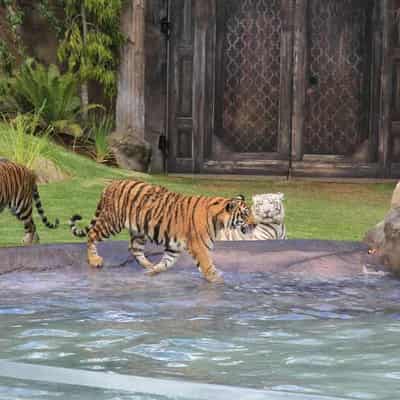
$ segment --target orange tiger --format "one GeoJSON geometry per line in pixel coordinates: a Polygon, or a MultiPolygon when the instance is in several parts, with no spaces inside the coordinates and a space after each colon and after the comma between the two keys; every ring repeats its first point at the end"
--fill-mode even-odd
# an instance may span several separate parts
{"type": "Polygon", "coordinates": [[[70,224],[73,235],[79,237],[88,237],[87,246],[87,255],[89,264],[94,267],[99,267],[103,266],[103,259],[97,254],[96,243],[120,232],[124,227],[130,231],[130,244],[129,249],[139,264],[146,269],[149,275],[154,275],[167,270],[174,264],[183,250],[187,250],[194,258],[200,270],[209,282],[223,282],[222,276],[215,267],[208,252],[212,249],[218,231],[228,228],[237,229],[246,229],[254,223],[252,215],[242,196],[231,199],[221,197],[187,196],[170,191],[163,187],[148,184],[141,181],[129,180],[121,180],[110,183],[103,191],[94,218],[86,228],[80,230],[76,225],[76,221],[81,220],[81,216],[75,215],[70,219],[70,224]],[[144,247],[147,239],[165,246],[165,251],[160,261],[154,265],[144,256],[144,247]]]}
{"type": "Polygon", "coordinates": [[[35,224],[32,217],[32,200],[33,200],[43,223],[48,228],[53,229],[57,227],[59,223],[57,218],[54,223],[50,223],[44,213],[41,203],[35,176],[34,172],[23,166],[5,159],[0,159],[0,213],[6,207],[10,208],[11,212],[20,220],[24,223],[25,235],[22,242],[25,244],[39,243],[39,237],[37,233],[35,224]]]}

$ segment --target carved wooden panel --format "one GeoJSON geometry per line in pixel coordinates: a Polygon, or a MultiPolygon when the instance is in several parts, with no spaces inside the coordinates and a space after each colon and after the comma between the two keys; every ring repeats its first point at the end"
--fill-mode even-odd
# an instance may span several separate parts
{"type": "Polygon", "coordinates": [[[368,138],[368,120],[369,94],[368,89],[369,75],[368,71],[371,41],[369,36],[370,22],[373,2],[368,0],[309,0],[308,29],[309,54],[308,88],[306,96],[306,117],[303,141],[304,152],[310,154],[350,154],[357,150],[358,146],[368,138]]]}
{"type": "Polygon", "coordinates": [[[281,49],[282,15],[281,0],[245,0],[234,2],[226,0],[221,8],[223,15],[218,21],[220,34],[221,57],[217,61],[221,68],[217,101],[222,102],[219,108],[220,118],[217,124],[216,134],[221,146],[225,147],[232,152],[245,153],[273,152],[277,151],[279,123],[280,92],[281,84],[281,49]]]}
{"type": "Polygon", "coordinates": [[[174,0],[171,4],[171,13],[170,18],[172,22],[170,43],[169,112],[169,170],[174,171],[191,172],[193,167],[193,114],[192,110],[193,94],[193,67],[194,23],[194,4],[195,0],[174,0]]]}

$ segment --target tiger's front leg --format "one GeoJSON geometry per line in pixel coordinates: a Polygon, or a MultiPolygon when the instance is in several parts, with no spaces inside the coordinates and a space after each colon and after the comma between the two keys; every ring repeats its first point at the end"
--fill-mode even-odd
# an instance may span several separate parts
{"type": "Polygon", "coordinates": [[[97,268],[101,268],[103,265],[103,258],[99,256],[97,251],[96,242],[101,241],[102,237],[95,231],[91,229],[88,234],[87,249],[87,254],[88,262],[91,267],[97,268]]]}
{"type": "Polygon", "coordinates": [[[150,268],[148,270],[147,274],[151,276],[158,274],[167,270],[173,266],[175,264],[181,253],[180,250],[175,249],[167,248],[164,253],[160,261],[156,264],[150,268]]]}
{"type": "Polygon", "coordinates": [[[188,251],[193,257],[196,261],[199,268],[203,275],[209,282],[216,283],[223,283],[224,281],[222,275],[213,264],[209,251],[205,246],[197,244],[189,246],[188,251]]]}
{"type": "Polygon", "coordinates": [[[149,261],[144,254],[144,249],[146,241],[144,237],[142,236],[135,236],[132,232],[130,235],[130,244],[129,249],[137,262],[144,268],[146,269],[150,269],[154,267],[154,264],[149,261]]]}

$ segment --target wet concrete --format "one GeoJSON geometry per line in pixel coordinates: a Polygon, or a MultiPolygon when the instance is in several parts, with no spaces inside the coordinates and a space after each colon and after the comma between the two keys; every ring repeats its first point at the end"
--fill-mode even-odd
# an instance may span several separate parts
{"type": "MultiPolygon", "coordinates": [[[[259,272],[267,272],[277,274],[292,274],[300,277],[331,278],[349,278],[365,273],[365,266],[378,264],[378,259],[367,254],[368,249],[367,245],[356,242],[346,242],[303,240],[287,240],[285,241],[218,242],[212,255],[216,265],[221,271],[254,273],[259,272]]],[[[86,245],[82,244],[42,245],[28,247],[0,248],[0,275],[20,271],[42,271],[51,269],[72,268],[88,268],[86,261],[86,245]]],[[[99,244],[99,254],[104,257],[105,268],[120,267],[124,266],[132,268],[132,272],[144,273],[142,269],[133,259],[128,250],[128,242],[113,241],[99,244]]],[[[193,259],[187,254],[183,254],[173,268],[196,268],[193,259]]],[[[153,261],[160,257],[163,249],[151,245],[147,250],[148,257],[153,261]]]]}

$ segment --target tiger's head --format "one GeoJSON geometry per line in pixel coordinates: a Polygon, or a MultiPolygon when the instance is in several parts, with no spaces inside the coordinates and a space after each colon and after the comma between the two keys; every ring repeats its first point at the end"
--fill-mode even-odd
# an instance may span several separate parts
{"type": "Polygon", "coordinates": [[[284,222],[285,212],[283,204],[284,197],[284,193],[270,193],[266,194],[262,194],[254,195],[252,198],[253,205],[252,206],[252,210],[254,217],[257,222],[270,223],[280,224],[284,222]]]}
{"type": "Polygon", "coordinates": [[[225,220],[223,224],[225,228],[232,229],[240,229],[244,233],[254,228],[256,222],[250,207],[246,204],[245,199],[243,195],[239,195],[229,200],[225,207],[225,220]]]}

